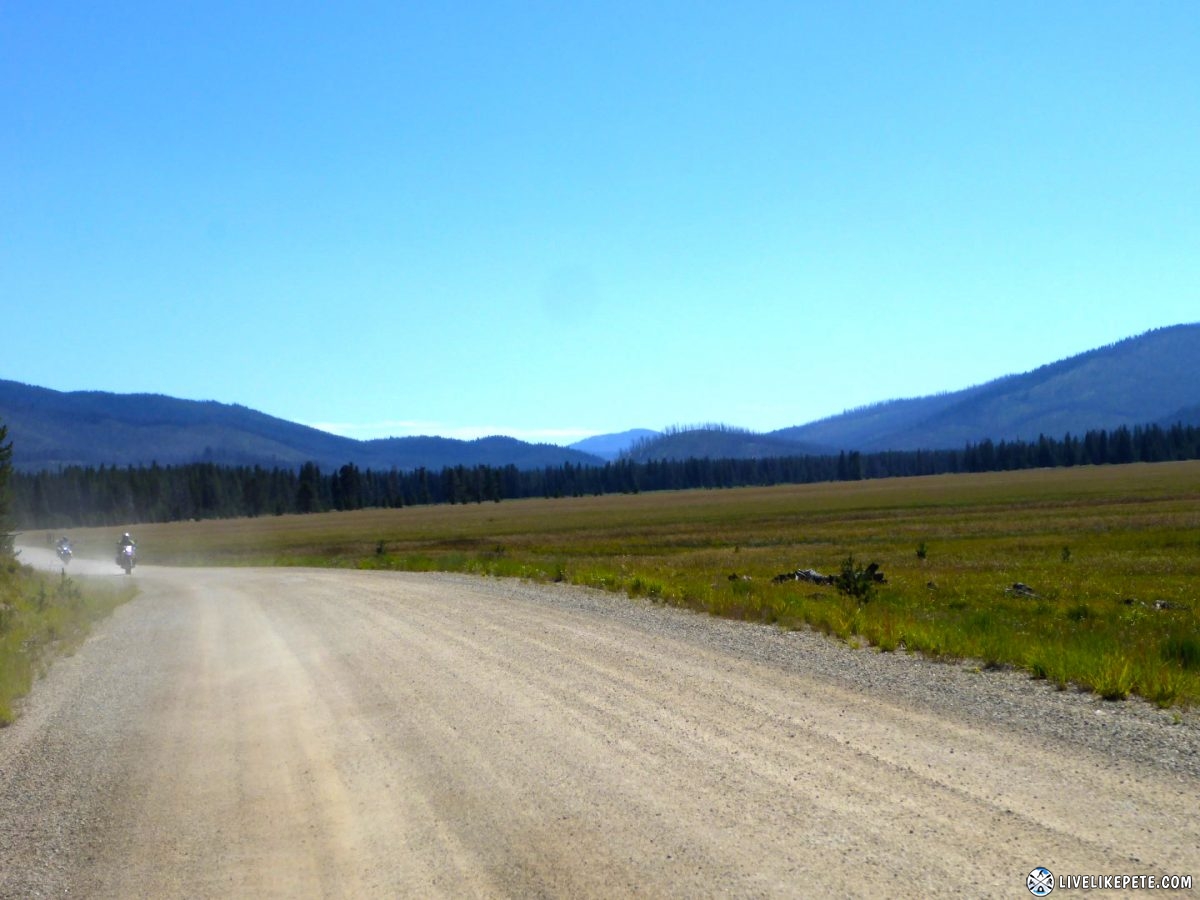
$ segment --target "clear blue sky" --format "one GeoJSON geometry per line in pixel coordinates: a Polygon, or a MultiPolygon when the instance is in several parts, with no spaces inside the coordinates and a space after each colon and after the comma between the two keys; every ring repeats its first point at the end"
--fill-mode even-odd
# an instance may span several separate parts
{"type": "Polygon", "coordinates": [[[355,437],[500,434],[564,443],[592,433],[716,421],[763,431],[795,425],[874,401],[967,387],[1162,326],[1200,320],[1200,6],[1195,2],[533,2],[0,2],[0,377],[61,390],[148,392],[234,403],[355,437]]]}

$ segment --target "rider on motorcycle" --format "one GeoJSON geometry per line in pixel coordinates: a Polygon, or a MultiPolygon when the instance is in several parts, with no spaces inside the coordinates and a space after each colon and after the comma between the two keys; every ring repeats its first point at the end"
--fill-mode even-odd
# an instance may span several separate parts
{"type": "Polygon", "coordinates": [[[117,564],[126,569],[127,573],[130,572],[135,562],[134,557],[136,550],[136,544],[129,533],[127,532],[123,534],[118,543],[117,554],[117,564]]]}

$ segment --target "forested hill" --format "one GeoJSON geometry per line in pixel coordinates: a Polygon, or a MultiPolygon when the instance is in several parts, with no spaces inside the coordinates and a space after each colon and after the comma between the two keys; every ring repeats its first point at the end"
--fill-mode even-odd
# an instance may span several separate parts
{"type": "Polygon", "coordinates": [[[457,465],[515,465],[522,469],[564,464],[600,464],[598,457],[553,445],[530,444],[503,436],[464,441],[432,436],[358,441],[283,420],[237,405],[178,399],[160,395],[95,392],[60,392],[0,379],[0,421],[7,425],[16,469],[25,471],[52,470],[67,466],[130,465],[180,465],[197,462],[233,465],[296,468],[309,461],[330,469],[349,463],[378,470],[425,468],[435,469],[457,465]]]}
{"type": "Polygon", "coordinates": [[[743,429],[717,424],[711,424],[690,428],[669,428],[660,434],[653,434],[637,441],[622,457],[639,463],[661,459],[677,460],[695,459],[765,459],[807,455],[818,456],[838,453],[836,449],[770,435],[757,434],[743,429]]]}
{"type": "Polygon", "coordinates": [[[1053,437],[1155,422],[1169,427],[1177,422],[1195,425],[1200,407],[1200,323],[1160,329],[1020,374],[955,392],[933,396],[885,402],[812,423],[773,432],[776,437],[842,449],[867,451],[957,447],[987,439],[1035,441],[1042,434],[1053,437]]]}
{"type": "Polygon", "coordinates": [[[1157,330],[1036,369],[963,390],[931,396],[883,402],[809,424],[758,434],[727,426],[699,426],[688,429],[673,429],[637,442],[624,456],[632,460],[707,458],[758,459],[795,455],[821,455],[845,451],[868,452],[953,449],[980,442],[1037,442],[1042,435],[1060,440],[1064,435],[1156,424],[1167,430],[1176,424],[1200,426],[1200,323],[1157,330]]]}

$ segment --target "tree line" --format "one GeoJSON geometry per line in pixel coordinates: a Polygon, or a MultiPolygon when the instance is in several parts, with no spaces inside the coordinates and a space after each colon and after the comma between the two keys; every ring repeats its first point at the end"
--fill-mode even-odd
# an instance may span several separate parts
{"type": "Polygon", "coordinates": [[[980,441],[958,450],[861,452],[752,459],[619,460],[600,466],[565,464],[527,470],[486,465],[377,471],[350,464],[325,472],[312,462],[295,469],[198,463],[178,466],[120,467],[67,467],[55,472],[13,472],[0,429],[0,516],[7,510],[19,527],[52,529],[212,518],[227,518],[435,504],[499,502],[506,499],[595,495],[703,488],[720,488],[1069,466],[1200,459],[1200,427],[1178,425],[1168,428],[1152,425],[1025,441],[980,441]]]}
{"type": "Polygon", "coordinates": [[[0,422],[0,560],[12,558],[13,554],[13,540],[14,536],[11,530],[10,517],[11,496],[9,483],[13,473],[12,458],[12,444],[7,439],[7,427],[0,422]]]}

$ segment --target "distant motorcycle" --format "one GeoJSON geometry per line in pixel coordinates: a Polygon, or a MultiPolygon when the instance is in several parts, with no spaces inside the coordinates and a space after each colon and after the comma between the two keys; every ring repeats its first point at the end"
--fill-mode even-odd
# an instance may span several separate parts
{"type": "Polygon", "coordinates": [[[57,555],[64,565],[68,565],[74,555],[69,543],[64,542],[60,542],[57,546],[56,551],[57,555]]]}
{"type": "Polygon", "coordinates": [[[132,570],[136,563],[135,550],[133,544],[123,546],[119,549],[116,561],[118,565],[124,569],[127,575],[131,574],[132,570]]]}

